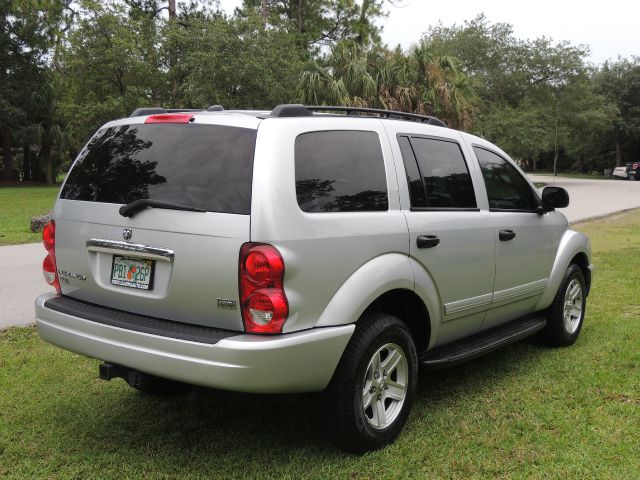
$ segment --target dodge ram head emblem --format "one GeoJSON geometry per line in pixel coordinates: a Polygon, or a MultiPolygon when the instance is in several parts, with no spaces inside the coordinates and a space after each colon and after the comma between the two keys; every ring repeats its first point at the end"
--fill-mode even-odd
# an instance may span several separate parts
{"type": "Polygon", "coordinates": [[[126,228],[124,229],[123,230],[123,236],[124,240],[130,240],[132,237],[132,233],[133,235],[132,229],[126,228]]]}

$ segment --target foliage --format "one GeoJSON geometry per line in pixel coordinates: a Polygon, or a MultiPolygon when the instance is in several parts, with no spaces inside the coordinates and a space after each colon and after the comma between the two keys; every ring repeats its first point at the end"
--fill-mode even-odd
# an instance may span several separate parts
{"type": "Polygon", "coordinates": [[[0,137],[2,141],[2,179],[54,182],[98,127],[111,119],[125,117],[137,107],[202,108],[218,103],[228,109],[269,109],[280,103],[340,104],[392,109],[437,116],[451,126],[476,133],[497,143],[526,166],[550,169],[555,162],[561,170],[592,171],[637,159],[640,146],[640,59],[616,59],[596,68],[586,62],[587,48],[545,38],[523,40],[516,37],[510,25],[490,22],[483,14],[460,25],[430,27],[411,50],[389,49],[380,40],[380,21],[396,0],[247,0],[230,16],[221,11],[217,0],[183,0],[175,11],[169,0],[0,0],[0,64],[7,67],[0,70],[0,137]]]}
{"type": "Polygon", "coordinates": [[[57,187],[41,186],[37,187],[13,187],[0,189],[0,203],[2,211],[0,218],[0,246],[42,241],[42,233],[32,233],[30,229],[30,221],[32,217],[47,213],[52,210],[59,190],[57,187]]]}
{"type": "Polygon", "coordinates": [[[300,95],[303,103],[321,105],[342,105],[381,108],[421,114],[428,114],[437,116],[454,128],[466,128],[470,125],[471,115],[469,100],[470,90],[466,77],[458,71],[455,60],[446,56],[436,57],[424,46],[414,48],[408,55],[398,50],[392,52],[378,48],[366,48],[352,41],[344,41],[337,44],[323,61],[314,63],[303,73],[299,87],[300,95]]]}

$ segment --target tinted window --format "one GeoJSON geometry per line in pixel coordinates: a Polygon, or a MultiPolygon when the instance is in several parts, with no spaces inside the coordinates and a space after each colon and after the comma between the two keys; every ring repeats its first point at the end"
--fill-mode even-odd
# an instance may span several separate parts
{"type": "Polygon", "coordinates": [[[406,173],[409,190],[411,206],[414,207],[426,207],[427,205],[423,181],[417,166],[417,162],[408,137],[398,137],[398,140],[402,155],[406,173]]]}
{"type": "Polygon", "coordinates": [[[297,200],[302,211],[311,212],[379,211],[388,209],[387,189],[383,157],[378,136],[375,132],[351,131],[325,131],[305,133],[297,137],[295,145],[295,168],[297,200]]]}
{"type": "Polygon", "coordinates": [[[510,210],[534,210],[537,206],[538,202],[529,184],[515,168],[504,159],[498,155],[482,148],[474,147],[475,152],[481,168],[487,191],[489,202],[489,207],[493,209],[510,210]]]}
{"type": "Polygon", "coordinates": [[[457,143],[448,141],[415,137],[411,137],[411,141],[418,163],[418,167],[423,178],[426,191],[426,206],[430,208],[477,208],[472,181],[461,150],[457,143]]]}
{"type": "Polygon", "coordinates": [[[140,199],[154,199],[197,207],[209,211],[242,214],[250,214],[252,173],[256,130],[223,126],[184,124],[170,124],[152,125],[137,124],[109,128],[99,131],[79,157],[69,174],[60,197],[65,199],[124,204],[140,199]]]}

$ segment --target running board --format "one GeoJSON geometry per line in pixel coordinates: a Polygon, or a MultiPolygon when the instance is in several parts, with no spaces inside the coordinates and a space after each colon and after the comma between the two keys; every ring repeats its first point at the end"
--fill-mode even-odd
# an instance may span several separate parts
{"type": "Polygon", "coordinates": [[[420,365],[429,369],[436,369],[448,367],[483,355],[508,344],[518,341],[534,334],[543,329],[546,324],[546,319],[540,315],[535,317],[524,317],[484,332],[454,342],[423,353],[419,358],[420,365]]]}

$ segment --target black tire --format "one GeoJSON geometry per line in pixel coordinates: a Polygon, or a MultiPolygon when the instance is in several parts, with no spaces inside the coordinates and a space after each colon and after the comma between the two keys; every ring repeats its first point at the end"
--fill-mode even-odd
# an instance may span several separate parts
{"type": "Polygon", "coordinates": [[[579,266],[571,264],[566,271],[562,281],[553,302],[546,312],[547,323],[546,327],[542,330],[540,337],[542,341],[548,345],[560,347],[572,345],[577,339],[581,331],[584,319],[586,304],[586,286],[583,272],[579,266]],[[565,321],[565,307],[570,308],[569,302],[580,309],[579,315],[571,315],[571,320],[565,321]],[[570,300],[569,286],[573,284],[580,287],[579,299],[570,300]]]}
{"type": "Polygon", "coordinates": [[[357,324],[355,331],[347,346],[327,391],[329,407],[327,411],[330,434],[336,444],[347,451],[358,453],[374,450],[392,442],[400,433],[409,415],[415,393],[418,373],[417,355],[413,339],[405,324],[397,318],[386,314],[373,313],[365,315],[357,324]],[[372,399],[370,408],[363,409],[365,381],[371,386],[367,389],[368,396],[372,399]],[[385,417],[388,411],[388,424],[381,423],[377,428],[372,425],[385,417]],[[393,397],[404,390],[399,385],[405,384],[403,402],[393,397]],[[374,360],[374,354],[381,364],[376,370],[373,366],[374,360]],[[388,372],[384,369],[387,359],[390,363],[386,367],[392,366],[388,372]],[[384,412],[385,416],[378,416],[376,412],[384,412]],[[394,359],[399,359],[394,367],[394,359]],[[370,380],[364,379],[368,373],[370,380]]]}

